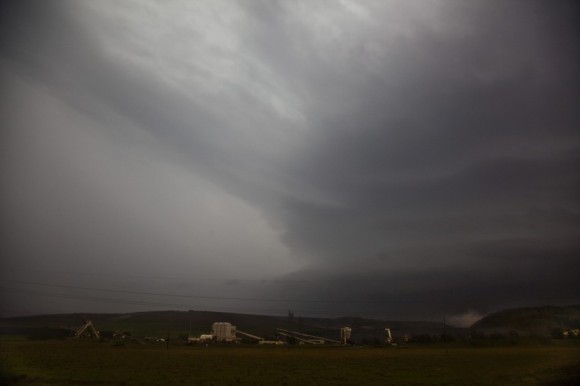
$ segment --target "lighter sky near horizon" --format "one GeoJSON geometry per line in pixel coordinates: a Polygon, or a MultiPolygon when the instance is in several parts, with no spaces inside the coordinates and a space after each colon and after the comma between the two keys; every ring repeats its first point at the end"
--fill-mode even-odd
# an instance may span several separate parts
{"type": "Polygon", "coordinates": [[[202,309],[283,315],[290,309],[300,316],[362,316],[389,319],[453,320],[464,325],[489,312],[508,307],[580,303],[580,228],[579,129],[580,7],[574,1],[341,1],[123,1],[17,1],[3,3],[0,19],[1,158],[1,315],[67,312],[124,312],[158,309],[202,309]]]}

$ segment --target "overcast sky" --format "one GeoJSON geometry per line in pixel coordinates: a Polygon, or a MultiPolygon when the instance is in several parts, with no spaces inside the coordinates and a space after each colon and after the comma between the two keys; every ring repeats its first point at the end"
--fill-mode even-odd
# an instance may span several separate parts
{"type": "Polygon", "coordinates": [[[311,1],[5,1],[0,14],[1,220],[1,314],[182,309],[220,310],[284,315],[291,307],[297,315],[355,315],[388,319],[440,320],[444,316],[460,324],[505,307],[580,303],[580,74],[580,6],[575,1],[311,1]]]}

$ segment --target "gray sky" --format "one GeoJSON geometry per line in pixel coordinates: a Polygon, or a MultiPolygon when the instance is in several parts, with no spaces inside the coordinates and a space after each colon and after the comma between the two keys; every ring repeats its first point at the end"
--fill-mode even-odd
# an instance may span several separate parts
{"type": "Polygon", "coordinates": [[[380,318],[438,320],[446,315],[460,325],[502,307],[580,303],[580,181],[579,177],[580,121],[580,7],[574,1],[169,1],[3,1],[0,22],[1,158],[1,315],[53,312],[128,311],[159,309],[202,309],[283,314],[290,308],[300,315],[356,315],[380,318]]]}

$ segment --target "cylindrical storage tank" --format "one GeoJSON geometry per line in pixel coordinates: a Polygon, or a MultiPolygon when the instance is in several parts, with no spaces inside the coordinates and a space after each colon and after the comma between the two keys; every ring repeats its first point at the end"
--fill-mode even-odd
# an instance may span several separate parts
{"type": "Polygon", "coordinates": [[[212,333],[217,341],[228,341],[226,342],[234,341],[236,337],[236,327],[230,323],[224,322],[215,322],[212,326],[212,333]]]}
{"type": "Polygon", "coordinates": [[[341,343],[343,344],[347,344],[350,339],[351,335],[352,329],[348,327],[344,327],[342,328],[341,329],[341,343]]]}

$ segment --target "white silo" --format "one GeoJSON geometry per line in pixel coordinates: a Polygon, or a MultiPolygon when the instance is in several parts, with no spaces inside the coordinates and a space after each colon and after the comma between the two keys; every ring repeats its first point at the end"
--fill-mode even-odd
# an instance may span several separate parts
{"type": "Polygon", "coordinates": [[[341,343],[343,344],[347,344],[350,339],[352,330],[350,327],[344,327],[340,329],[341,333],[341,343]]]}
{"type": "Polygon", "coordinates": [[[234,326],[230,323],[224,322],[215,322],[212,326],[212,334],[214,338],[217,342],[231,342],[236,340],[236,326],[234,326]]]}

